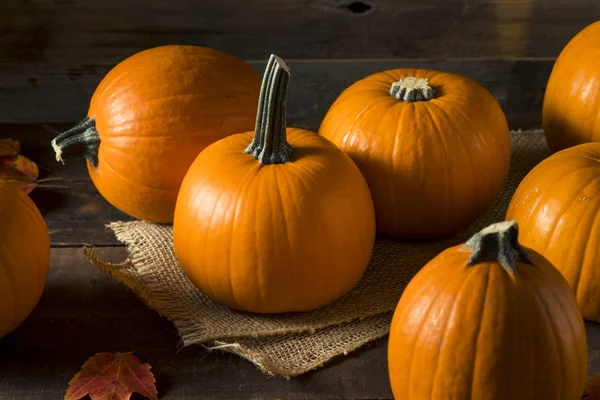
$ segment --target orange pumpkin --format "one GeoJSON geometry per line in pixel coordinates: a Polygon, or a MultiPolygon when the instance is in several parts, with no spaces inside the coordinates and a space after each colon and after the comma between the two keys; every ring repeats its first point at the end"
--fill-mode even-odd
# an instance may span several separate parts
{"type": "Polygon", "coordinates": [[[600,141],[575,146],[555,153],[534,167],[520,183],[511,200],[505,218],[517,220],[523,228],[521,242],[545,256],[559,269],[574,290],[581,311],[585,319],[600,321],[600,272],[598,268],[598,259],[600,255],[600,141]]]}
{"type": "Polygon", "coordinates": [[[0,219],[1,223],[0,236],[0,338],[13,331],[28,317],[38,302],[46,283],[50,261],[50,241],[46,225],[38,209],[31,199],[16,185],[0,179],[0,219]]]}
{"type": "Polygon", "coordinates": [[[345,90],[330,107],[321,125],[319,133],[341,147],[356,163],[368,182],[375,205],[378,233],[391,237],[414,239],[431,239],[451,236],[467,226],[485,211],[499,194],[507,177],[510,159],[510,134],[505,116],[496,100],[482,87],[472,80],[450,73],[418,69],[395,69],[374,74],[356,82],[345,90]]]}
{"type": "Polygon", "coordinates": [[[330,142],[313,132],[286,127],[286,98],[289,70],[281,58],[271,56],[265,72],[259,104],[255,131],[233,135],[208,146],[196,159],[185,176],[177,201],[173,226],[175,252],[183,270],[193,283],[213,301],[234,309],[260,313],[273,313],[311,310],[330,304],[350,291],[362,277],[370,260],[375,238],[375,219],[373,205],[367,184],[353,161],[330,142]]]}
{"type": "Polygon", "coordinates": [[[465,243],[446,249],[428,263],[411,281],[403,293],[393,316],[389,338],[388,357],[389,377],[395,399],[407,400],[471,400],[531,400],[536,399],[553,400],[580,399],[586,383],[588,362],[586,331],[573,294],[567,282],[548,260],[532,250],[518,244],[518,225],[512,220],[488,226],[465,243]]]}
{"type": "Polygon", "coordinates": [[[211,49],[194,46],[169,45],[145,50],[122,61],[106,75],[93,94],[87,118],[71,129],[56,137],[52,142],[58,161],[76,157],[86,157],[89,174],[100,194],[115,207],[133,217],[159,223],[172,223],[177,194],[185,173],[195,158],[206,146],[223,137],[253,127],[260,87],[260,75],[246,63],[231,55],[211,49]]]}
{"type": "Polygon", "coordinates": [[[587,142],[600,141],[600,116],[598,110],[600,106],[600,65],[598,61],[600,57],[600,20],[588,26],[572,38],[560,53],[552,69],[547,85],[544,96],[542,117],[543,126],[548,145],[553,152],[587,142]]]}

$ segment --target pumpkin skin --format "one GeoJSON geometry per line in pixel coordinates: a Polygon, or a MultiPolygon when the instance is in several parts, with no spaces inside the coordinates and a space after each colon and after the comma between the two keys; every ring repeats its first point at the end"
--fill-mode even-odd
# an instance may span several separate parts
{"type": "Polygon", "coordinates": [[[46,283],[50,261],[50,241],[46,225],[38,209],[31,199],[17,186],[6,181],[0,180],[0,219],[2,226],[0,233],[0,338],[4,337],[18,327],[27,318],[38,303],[46,283]]]}
{"type": "MultiPolygon", "coordinates": [[[[271,129],[258,122],[256,131],[232,135],[209,146],[197,157],[184,178],[177,202],[173,227],[174,249],[184,272],[197,287],[213,301],[233,309],[258,313],[275,313],[312,310],[330,304],[350,291],[360,280],[369,263],[375,240],[375,220],[373,204],[366,182],[353,161],[331,142],[313,132],[280,126],[281,130],[271,129]],[[244,150],[266,130],[268,135],[277,136],[280,149],[261,159],[260,151],[249,154],[244,150]],[[282,160],[272,162],[277,153],[282,160]],[[293,149],[290,156],[286,149],[293,149]]],[[[262,109],[285,110],[285,101],[259,107],[259,119],[262,109]]],[[[278,73],[288,72],[282,60],[273,56],[270,62],[279,68],[278,73]]],[[[265,72],[265,86],[269,83],[269,66],[265,72]]],[[[284,78],[276,76],[274,86],[284,78]]]]}
{"type": "Polygon", "coordinates": [[[600,222],[600,142],[592,142],[575,146],[555,153],[541,162],[530,171],[518,186],[507,209],[506,218],[516,220],[523,228],[521,239],[522,243],[543,255],[561,272],[574,290],[583,318],[600,322],[600,273],[598,269],[597,261],[600,256],[600,235],[598,229],[600,222]]]}
{"type": "Polygon", "coordinates": [[[517,242],[516,224],[512,221],[498,224],[504,231],[499,237],[480,240],[485,257],[473,257],[476,253],[473,249],[460,245],[445,250],[429,262],[411,281],[403,293],[393,316],[389,337],[388,362],[390,381],[395,398],[404,400],[441,399],[516,400],[544,399],[553,400],[580,399],[587,380],[587,346],[586,331],[573,294],[567,282],[548,260],[531,249],[514,247],[517,242]],[[502,259],[493,260],[494,252],[504,253],[503,247],[509,251],[504,254],[509,263],[501,263],[502,259]],[[510,260],[518,254],[525,257],[510,260]]]}
{"type": "Polygon", "coordinates": [[[560,53],[552,69],[544,95],[542,115],[542,120],[545,136],[550,149],[554,152],[583,143],[600,141],[600,116],[598,112],[600,105],[600,62],[600,20],[586,27],[571,39],[560,53]]]}
{"type": "Polygon", "coordinates": [[[356,82],[343,91],[329,109],[318,132],[337,145],[353,159],[365,177],[370,188],[375,206],[378,234],[403,239],[435,239],[451,236],[464,228],[485,212],[499,194],[508,175],[510,159],[510,133],[504,114],[494,97],[477,83],[464,77],[449,73],[419,69],[395,69],[374,74],[356,82]],[[393,83],[408,77],[425,80],[434,91],[432,99],[418,101],[403,101],[389,94],[393,83]]]}
{"type": "Polygon", "coordinates": [[[53,141],[58,160],[81,156],[87,158],[87,168],[92,181],[103,197],[116,208],[133,217],[159,223],[172,223],[177,194],[185,173],[198,154],[208,145],[230,134],[251,129],[254,125],[261,81],[258,73],[249,65],[234,56],[212,49],[195,46],[169,45],[145,50],[131,56],[114,67],[99,84],[92,97],[87,118],[68,134],[59,137],[53,141]],[[96,135],[95,143],[90,137],[90,128],[96,135]],[[73,135],[79,135],[81,141],[73,143],[73,135]]]}

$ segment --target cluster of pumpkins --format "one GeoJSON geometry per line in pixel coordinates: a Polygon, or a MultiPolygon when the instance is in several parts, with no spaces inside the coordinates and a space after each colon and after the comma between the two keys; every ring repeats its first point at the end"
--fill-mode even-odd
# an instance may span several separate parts
{"type": "MultiPolygon", "coordinates": [[[[184,273],[208,298],[233,309],[257,313],[277,313],[314,310],[340,299],[358,283],[369,264],[377,234],[400,240],[430,240],[452,237],[486,212],[502,190],[508,175],[511,153],[510,131],[503,111],[493,96],[476,82],[458,74],[420,69],[395,69],[372,74],[348,86],[331,105],[317,133],[286,126],[286,101],[290,70],[281,58],[271,55],[262,79],[252,67],[230,54],[202,47],[171,45],[144,50],[122,61],[106,75],[93,94],[87,118],[51,141],[58,161],[84,157],[93,183],[107,202],[132,217],[156,223],[173,223],[174,248],[184,273]]],[[[587,374],[587,346],[583,318],[600,321],[600,269],[595,268],[600,247],[600,142],[600,67],[600,22],[581,31],[562,51],[550,76],[543,106],[543,124],[552,155],[536,166],[518,186],[505,219],[482,230],[465,243],[441,252],[413,278],[399,301],[390,332],[388,365],[393,392],[397,399],[575,399],[582,394],[587,374]]],[[[12,185],[0,182],[0,218],[5,229],[0,246],[0,337],[17,327],[32,310],[43,289],[49,264],[49,242],[43,219],[31,200],[12,185]]]]}

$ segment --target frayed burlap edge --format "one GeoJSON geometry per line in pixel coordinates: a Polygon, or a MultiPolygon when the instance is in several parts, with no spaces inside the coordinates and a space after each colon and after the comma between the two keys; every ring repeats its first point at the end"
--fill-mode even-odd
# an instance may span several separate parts
{"type": "MultiPolygon", "coordinates": [[[[107,224],[107,228],[111,229],[119,241],[125,244],[129,255],[128,259],[119,264],[105,263],[97,257],[94,249],[86,248],[83,252],[91,262],[114,279],[130,288],[151,308],[172,321],[178,330],[184,345],[210,342],[214,340],[232,340],[240,337],[241,333],[234,334],[225,332],[211,333],[204,331],[196,316],[190,317],[190,311],[183,306],[179,298],[173,295],[173,290],[178,290],[185,284],[192,285],[180,270],[180,282],[169,282],[177,287],[166,285],[155,277],[156,260],[144,251],[144,243],[139,243],[142,239],[133,234],[139,230],[147,230],[149,226],[156,228],[161,228],[166,226],[137,221],[123,222],[119,221],[107,224]],[[134,229],[135,225],[140,225],[140,229],[134,229]]],[[[391,311],[389,306],[381,306],[364,311],[357,315],[342,313],[333,315],[329,313],[326,318],[318,317],[318,323],[304,320],[308,313],[284,313],[273,317],[288,320],[281,328],[269,326],[255,334],[249,331],[243,331],[243,337],[260,337],[308,333],[334,325],[345,324],[391,311]],[[290,317],[302,323],[291,324],[290,317]]],[[[236,315],[246,315],[253,319],[260,320],[269,317],[264,315],[255,315],[234,311],[215,305],[221,308],[220,312],[230,312],[236,315]]],[[[344,297],[334,304],[312,312],[313,315],[337,305],[345,299],[344,297]]],[[[170,262],[175,262],[175,257],[173,253],[167,257],[170,262]]],[[[203,302],[214,304],[204,298],[203,302]]],[[[224,319],[232,316],[224,315],[224,319]]],[[[172,274],[168,279],[173,279],[172,274]]]]}
{"type": "Polygon", "coordinates": [[[339,338],[346,341],[344,345],[336,346],[335,351],[328,350],[319,352],[314,361],[301,366],[288,365],[281,367],[281,360],[276,360],[268,356],[269,352],[265,350],[263,346],[256,346],[254,342],[243,339],[235,340],[231,343],[215,341],[210,345],[203,345],[207,350],[228,352],[239,356],[251,362],[262,372],[267,375],[283,377],[287,379],[298,376],[322,367],[335,358],[348,355],[387,335],[393,314],[389,313],[382,313],[377,315],[340,325],[337,330],[355,330],[354,340],[349,340],[342,335],[332,335],[331,328],[325,328],[314,332],[294,335],[281,340],[294,341],[310,339],[317,341],[329,340],[339,338]]]}
{"type": "Polygon", "coordinates": [[[371,342],[382,338],[389,333],[389,326],[392,316],[391,312],[356,318],[345,323],[339,324],[321,329],[308,328],[302,331],[278,333],[266,336],[249,334],[245,337],[203,341],[193,340],[185,340],[180,331],[180,326],[185,324],[185,320],[181,321],[168,312],[160,312],[164,307],[157,306],[149,295],[151,288],[146,287],[135,276],[135,268],[130,258],[121,263],[108,263],[99,259],[94,248],[86,247],[83,250],[85,256],[102,271],[131,290],[151,309],[172,322],[180,333],[181,345],[185,347],[196,344],[201,344],[207,351],[220,351],[236,355],[251,362],[263,373],[270,376],[278,376],[289,379],[322,367],[330,361],[342,355],[346,356],[371,342]],[[269,348],[281,346],[281,342],[293,343],[298,342],[300,346],[316,348],[314,359],[304,365],[282,365],[281,360],[273,356],[276,352],[269,351],[269,348]],[[330,342],[333,348],[319,351],[317,346],[301,342],[330,342]]]}

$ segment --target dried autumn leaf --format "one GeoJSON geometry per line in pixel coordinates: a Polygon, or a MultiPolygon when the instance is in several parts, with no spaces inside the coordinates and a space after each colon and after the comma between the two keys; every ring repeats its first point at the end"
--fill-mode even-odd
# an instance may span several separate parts
{"type": "Polygon", "coordinates": [[[9,179],[24,179],[32,182],[36,181],[39,175],[39,170],[37,164],[22,155],[18,155],[11,157],[4,157],[0,158],[0,178],[9,179]]]}
{"type": "Polygon", "coordinates": [[[93,356],[84,363],[80,372],[75,375],[69,383],[69,387],[65,396],[65,400],[77,400],[89,395],[92,400],[128,400],[134,392],[153,400],[157,400],[157,392],[155,386],[155,378],[150,371],[151,367],[147,364],[143,364],[133,353],[100,353],[93,356]]]}
{"type": "Polygon", "coordinates": [[[0,157],[13,156],[17,155],[20,151],[20,145],[18,141],[10,139],[0,139],[0,157]]]}
{"type": "Polygon", "coordinates": [[[37,181],[39,174],[39,170],[37,164],[22,155],[17,155],[10,157],[0,157],[0,179],[7,180],[19,186],[28,195],[37,185],[37,181]]]}

